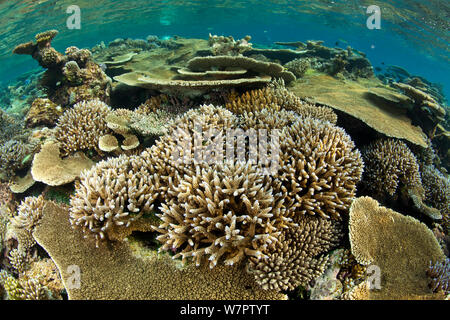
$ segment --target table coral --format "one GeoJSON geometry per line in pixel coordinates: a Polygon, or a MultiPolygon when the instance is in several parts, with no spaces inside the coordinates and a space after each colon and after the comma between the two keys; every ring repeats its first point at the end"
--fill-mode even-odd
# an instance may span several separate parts
{"type": "Polygon", "coordinates": [[[95,163],[83,154],[84,153],[79,152],[62,159],[60,157],[60,144],[54,141],[47,141],[41,148],[40,152],[35,155],[32,163],[31,174],[35,181],[39,181],[51,186],[57,186],[66,184],[74,181],[80,174],[83,170],[88,169],[95,163]]]}
{"type": "Polygon", "coordinates": [[[44,216],[33,234],[36,240],[48,253],[57,265],[68,293],[69,299],[129,299],[133,300],[148,299],[260,299],[286,299],[286,295],[270,290],[261,290],[251,276],[246,273],[243,265],[237,265],[230,267],[218,266],[211,271],[207,264],[198,268],[192,264],[183,266],[165,254],[159,254],[147,249],[133,249],[133,243],[127,242],[115,243],[111,245],[101,244],[99,248],[94,248],[96,244],[83,238],[83,233],[76,229],[72,229],[67,217],[68,211],[50,203],[44,207],[44,216]],[[68,267],[72,265],[78,265],[81,271],[80,283],[79,287],[72,285],[73,274],[68,267]]]}
{"type": "Polygon", "coordinates": [[[352,253],[360,264],[378,266],[381,273],[381,289],[369,291],[369,299],[402,299],[435,298],[428,286],[428,279],[425,273],[431,261],[435,262],[443,261],[445,257],[438,243],[431,230],[424,224],[409,216],[405,216],[390,209],[380,206],[377,201],[369,197],[360,197],[355,200],[350,209],[349,232],[352,253]]]}

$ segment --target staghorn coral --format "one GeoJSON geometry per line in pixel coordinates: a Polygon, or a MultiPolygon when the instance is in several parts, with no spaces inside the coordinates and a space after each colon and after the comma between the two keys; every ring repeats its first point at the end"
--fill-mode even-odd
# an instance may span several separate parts
{"type": "Polygon", "coordinates": [[[275,192],[281,192],[286,195],[285,206],[297,214],[306,214],[317,215],[326,218],[340,219],[341,214],[346,214],[356,192],[356,185],[361,178],[363,170],[363,162],[360,155],[349,135],[341,128],[335,126],[328,122],[323,122],[309,118],[297,120],[283,131],[280,138],[280,169],[278,179],[280,183],[275,192]]]}
{"type": "Polygon", "coordinates": [[[295,220],[299,225],[282,231],[280,236],[277,242],[264,251],[268,258],[256,260],[250,257],[249,272],[255,276],[255,280],[263,289],[284,290],[293,290],[300,285],[307,286],[309,282],[320,276],[324,272],[328,257],[324,254],[330,250],[338,244],[342,235],[341,228],[339,224],[331,220],[327,220],[319,217],[303,216],[295,220]]]}
{"type": "Polygon", "coordinates": [[[29,279],[37,279],[39,283],[43,286],[48,289],[49,297],[56,299],[62,299],[61,295],[65,289],[63,285],[61,277],[57,268],[55,264],[50,258],[44,258],[39,260],[32,263],[29,268],[26,272],[24,276],[29,279]]]}
{"type": "Polygon", "coordinates": [[[95,150],[101,152],[98,145],[98,141],[101,136],[111,133],[111,130],[107,127],[106,118],[111,111],[109,106],[99,100],[91,100],[77,103],[74,107],[64,112],[62,116],[58,120],[55,130],[55,136],[61,146],[61,154],[65,156],[78,151],[95,150]]]}
{"type": "Polygon", "coordinates": [[[285,211],[282,207],[282,200],[272,194],[270,178],[262,174],[254,164],[236,162],[232,163],[226,162],[209,168],[204,168],[197,166],[195,171],[178,178],[180,182],[169,189],[168,193],[177,195],[174,199],[162,204],[160,218],[162,222],[157,229],[161,234],[157,238],[163,245],[160,250],[183,249],[173,257],[193,258],[198,266],[204,257],[208,258],[211,268],[215,266],[222,257],[226,265],[238,264],[244,257],[252,256],[259,260],[263,255],[262,251],[269,245],[275,241],[280,231],[290,225],[290,220],[285,215],[285,211]]]}
{"type": "Polygon", "coordinates": [[[151,175],[146,167],[140,166],[135,156],[127,157],[121,154],[121,156],[102,161],[92,168],[81,173],[80,181],[77,185],[75,194],[70,201],[70,221],[72,225],[81,227],[84,232],[94,237],[97,242],[106,238],[117,238],[122,239],[134,230],[148,230],[148,226],[135,221],[145,214],[153,211],[153,203],[158,194],[151,182],[151,175]]]}
{"type": "Polygon", "coordinates": [[[92,242],[83,240],[83,234],[78,230],[72,229],[67,218],[68,211],[49,202],[44,208],[44,214],[43,218],[33,234],[36,240],[48,253],[55,262],[59,270],[70,299],[106,299],[110,300],[121,299],[137,300],[144,299],[286,299],[286,295],[269,290],[261,290],[244,268],[237,265],[231,267],[219,266],[211,270],[205,265],[199,268],[191,264],[183,266],[178,262],[173,260],[166,254],[159,254],[131,241],[115,243],[111,246],[103,244],[97,249],[92,242]],[[78,265],[82,273],[79,286],[74,286],[72,269],[67,268],[72,265],[78,265]]]}
{"type": "Polygon", "coordinates": [[[446,258],[443,262],[430,263],[426,273],[429,278],[429,285],[430,289],[434,292],[442,291],[447,297],[450,292],[450,259],[446,258]]]}
{"type": "Polygon", "coordinates": [[[18,249],[20,253],[26,253],[35,243],[35,242],[32,236],[32,232],[42,216],[42,209],[44,205],[44,198],[40,196],[38,197],[28,197],[24,198],[18,207],[16,215],[13,216],[10,221],[10,225],[7,230],[6,239],[15,239],[18,243],[18,249]]]}
{"type": "Polygon", "coordinates": [[[379,206],[377,201],[369,197],[360,197],[353,202],[350,210],[349,231],[351,250],[357,261],[364,265],[375,265],[379,267],[381,272],[381,290],[369,290],[370,299],[398,299],[433,298],[432,292],[428,287],[428,280],[425,271],[429,265],[430,260],[434,262],[443,261],[445,257],[433,233],[424,224],[409,216],[405,216],[390,209],[379,206]]]}
{"type": "Polygon", "coordinates": [[[58,186],[72,182],[79,176],[81,171],[88,169],[95,163],[79,151],[78,152],[61,160],[60,156],[60,144],[54,141],[47,141],[41,148],[40,152],[35,155],[32,163],[31,174],[34,181],[39,181],[51,186],[58,186]]]}
{"type": "Polygon", "coordinates": [[[27,254],[27,252],[24,252],[16,248],[17,249],[12,249],[9,253],[9,257],[8,255],[10,265],[13,267],[18,274],[23,274],[26,270],[28,267],[30,262],[30,258],[27,254]]]}
{"type": "Polygon", "coordinates": [[[262,89],[257,89],[245,92],[245,93],[235,99],[231,97],[230,101],[225,104],[225,108],[237,114],[247,113],[259,111],[265,109],[276,111],[285,110],[291,110],[304,117],[310,117],[330,122],[335,124],[337,121],[337,116],[330,108],[317,106],[307,103],[296,96],[284,87],[285,86],[269,86],[262,89]]]}

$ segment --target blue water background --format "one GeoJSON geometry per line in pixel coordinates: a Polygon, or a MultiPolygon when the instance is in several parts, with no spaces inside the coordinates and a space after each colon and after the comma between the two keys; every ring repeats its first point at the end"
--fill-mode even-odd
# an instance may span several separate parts
{"type": "Polygon", "coordinates": [[[398,65],[408,70],[411,74],[423,76],[430,81],[443,84],[446,96],[450,97],[449,30],[445,24],[433,28],[433,21],[439,21],[434,14],[449,16],[447,10],[449,1],[341,1],[225,1],[207,0],[199,1],[141,0],[119,1],[44,1],[0,1],[1,16],[0,33],[0,66],[1,82],[8,82],[24,72],[37,67],[37,63],[28,56],[13,55],[11,51],[17,44],[34,39],[34,34],[49,29],[58,29],[60,33],[53,42],[53,46],[62,53],[67,46],[91,47],[102,41],[106,43],[117,38],[145,38],[149,35],[167,36],[178,35],[183,37],[207,39],[209,33],[220,35],[231,35],[237,39],[251,34],[254,45],[271,46],[276,41],[289,41],[324,40],[326,46],[335,46],[336,41],[344,48],[348,45],[365,53],[375,67],[385,65],[398,65]],[[82,22],[80,30],[69,30],[66,25],[66,8],[71,4],[80,5],[82,22]],[[365,26],[368,15],[365,8],[370,4],[378,4],[381,9],[381,30],[370,30],[365,26]],[[435,5],[433,16],[427,17],[427,9],[413,17],[411,7],[413,2],[417,5],[435,5]]]}

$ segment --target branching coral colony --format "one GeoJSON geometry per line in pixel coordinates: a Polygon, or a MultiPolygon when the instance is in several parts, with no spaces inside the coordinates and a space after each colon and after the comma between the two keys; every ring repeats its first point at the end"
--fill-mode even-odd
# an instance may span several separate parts
{"type": "Polygon", "coordinates": [[[372,77],[372,68],[368,60],[348,49],[346,54],[324,46],[322,42],[292,43],[296,50],[253,49],[249,36],[236,41],[231,37],[210,36],[209,40],[174,39],[169,46],[160,46],[153,36],[148,43],[125,41],[129,45],[139,45],[140,50],[128,52],[125,43],[120,50],[113,49],[120,41],[95,49],[96,56],[108,56],[109,66],[127,65],[115,86],[88,50],[69,47],[63,55],[50,46],[58,31],[52,30],[36,35],[36,41],[18,45],[13,53],[30,55],[46,70],[41,80],[49,95],[33,102],[26,118],[27,127],[35,128],[36,146],[21,141],[23,129],[2,113],[1,117],[15,138],[1,137],[0,169],[8,179],[20,171],[29,171],[23,180],[44,192],[36,198],[17,186],[2,183],[0,193],[0,233],[7,267],[0,271],[0,283],[8,299],[60,299],[68,276],[63,267],[79,260],[87,270],[85,276],[95,283],[83,287],[81,291],[67,290],[69,298],[166,297],[192,296],[200,298],[282,298],[306,289],[313,298],[365,299],[372,297],[434,297],[448,294],[448,260],[443,259],[448,234],[449,182],[430,153],[381,132],[370,136],[361,145],[348,134],[353,128],[340,127],[342,111],[308,97],[301,98],[284,84],[322,72],[351,79],[372,77]],[[143,78],[133,67],[133,61],[141,59],[140,54],[157,51],[174,53],[170,61],[159,67],[167,78],[143,78]],[[374,293],[369,290],[366,271],[372,261],[387,268],[383,286],[390,289],[374,293]],[[413,281],[404,291],[395,290],[398,259],[415,262],[413,281]],[[411,250],[386,254],[382,240],[368,246],[370,220],[381,221],[375,235],[381,239],[392,239],[390,246],[403,245],[411,250]],[[129,110],[113,103],[114,88],[144,93],[129,110]],[[357,197],[361,193],[367,193],[385,205],[401,203],[405,210],[399,213],[383,207],[369,197],[357,197]],[[68,186],[67,198],[58,205],[48,195],[68,186]],[[25,194],[16,210],[10,188],[25,194]],[[147,248],[134,234],[149,236],[156,247],[147,248]],[[433,230],[412,217],[404,217],[408,212],[417,213],[433,230]],[[39,259],[39,244],[51,256],[39,259]],[[92,259],[102,260],[101,270],[94,269],[92,259]],[[127,261],[128,271],[111,256],[127,261]],[[142,270],[153,276],[140,283],[142,270]],[[417,239],[423,241],[421,250],[413,251],[417,239]],[[182,283],[194,284],[186,293],[182,283]],[[225,293],[214,292],[215,288],[228,288],[225,293]],[[77,245],[93,255],[81,253],[77,245]],[[110,285],[115,280],[122,285],[110,285]]]}

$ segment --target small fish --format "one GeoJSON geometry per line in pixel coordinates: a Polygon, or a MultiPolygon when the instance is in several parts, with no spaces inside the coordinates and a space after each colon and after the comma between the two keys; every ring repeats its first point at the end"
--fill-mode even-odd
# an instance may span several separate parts
{"type": "Polygon", "coordinates": [[[99,65],[103,72],[105,72],[107,68],[106,64],[104,63],[100,63],[100,65],[99,65]]]}

